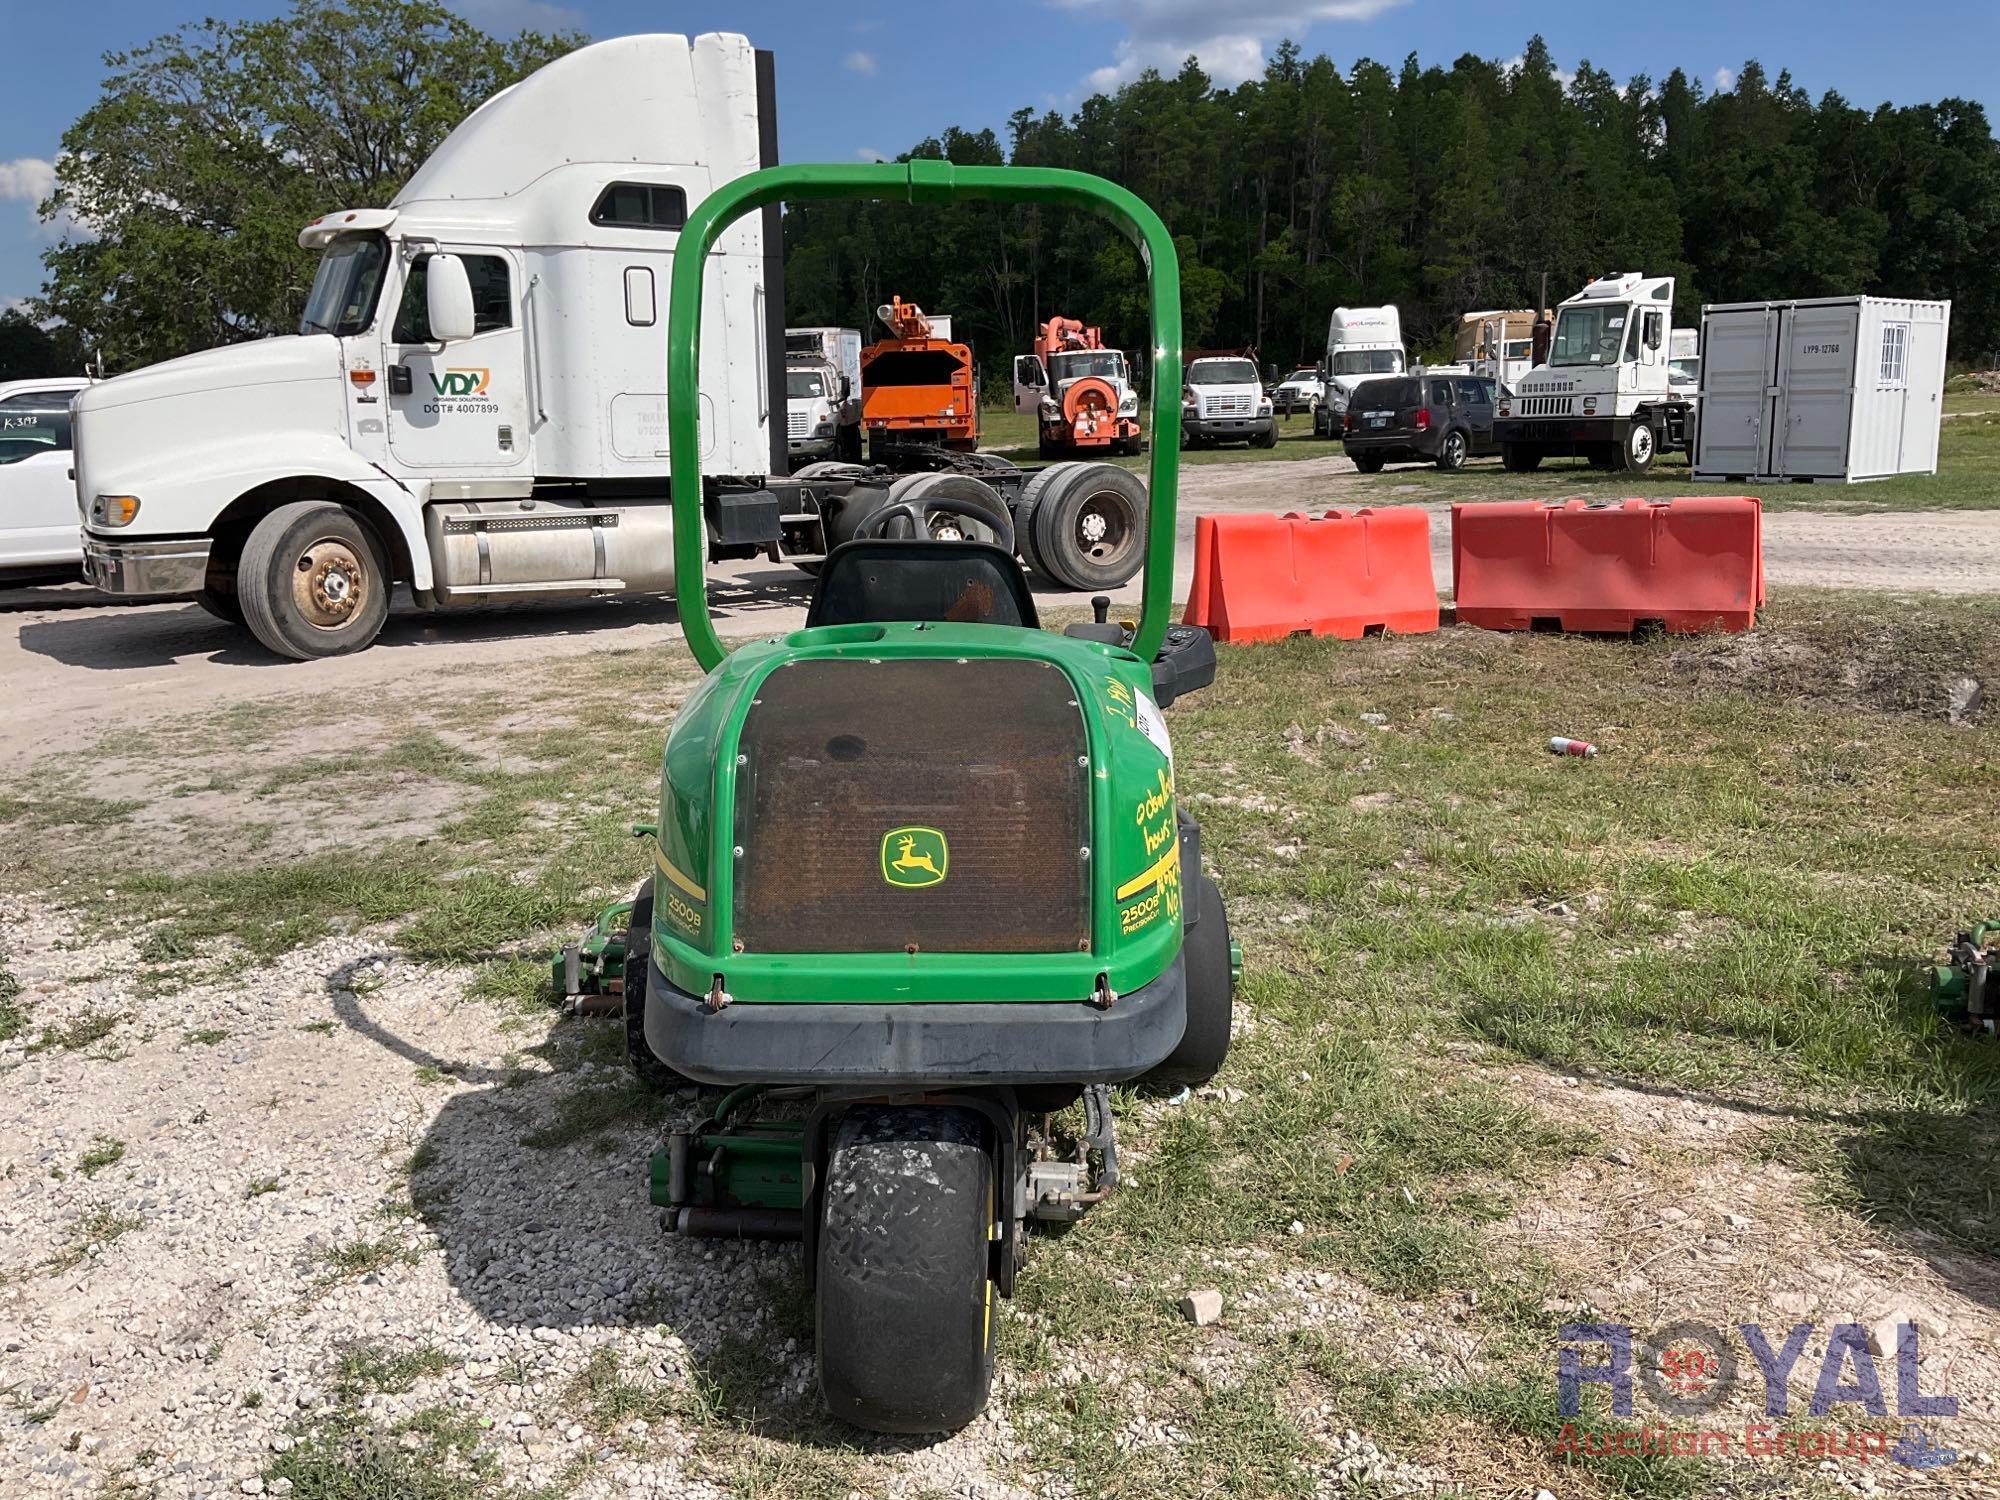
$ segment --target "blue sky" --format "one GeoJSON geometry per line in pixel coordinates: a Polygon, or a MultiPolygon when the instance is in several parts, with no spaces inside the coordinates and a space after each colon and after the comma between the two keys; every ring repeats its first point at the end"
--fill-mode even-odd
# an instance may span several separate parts
{"type": "MultiPolygon", "coordinates": [[[[1253,73],[1278,39],[1289,36],[1347,66],[1363,55],[1394,64],[1409,52],[1444,66],[1466,51],[1505,61],[1540,31],[1565,70],[1585,58],[1619,78],[1682,68],[1711,88],[1727,86],[1744,59],[1755,57],[1773,74],[1786,67],[1813,96],[1835,88],[1855,104],[1909,103],[1956,95],[1999,105],[2000,7],[1991,0],[1934,0],[1916,17],[1869,0],[1718,4],[1689,0],[1653,7],[1563,0],[1521,6],[1473,0],[993,0],[983,4],[750,3],[727,0],[449,0],[453,7],[494,31],[567,25],[601,37],[637,31],[741,30],[776,52],[782,156],[793,161],[896,153],[951,124],[1000,127],[1017,107],[1062,108],[1151,64],[1170,72],[1192,51],[1225,83],[1253,73]]],[[[49,185],[62,131],[98,94],[104,50],[134,46],[186,20],[273,15],[290,8],[285,0],[93,0],[86,5],[0,0],[0,14],[33,22],[11,50],[0,100],[0,308],[37,290],[51,230],[35,221],[34,204],[49,185]]]]}

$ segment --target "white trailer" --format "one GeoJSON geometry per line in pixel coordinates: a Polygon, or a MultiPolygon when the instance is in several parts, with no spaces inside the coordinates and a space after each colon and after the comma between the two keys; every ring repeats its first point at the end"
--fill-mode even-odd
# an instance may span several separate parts
{"type": "Polygon", "coordinates": [[[1848,483],[1907,473],[1936,473],[1950,302],[1853,296],[1704,306],[1702,314],[1701,409],[1692,475],[1699,480],[1848,483]]]}

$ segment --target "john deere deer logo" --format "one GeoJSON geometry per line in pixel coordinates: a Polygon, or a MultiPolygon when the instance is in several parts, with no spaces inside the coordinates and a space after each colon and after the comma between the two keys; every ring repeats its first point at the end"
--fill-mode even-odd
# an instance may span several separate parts
{"type": "Polygon", "coordinates": [[[468,398],[485,396],[490,378],[490,368],[457,367],[447,369],[441,373],[432,373],[430,377],[439,398],[468,398]]]}
{"type": "Polygon", "coordinates": [[[938,884],[945,879],[948,867],[948,846],[944,835],[938,830],[922,826],[908,826],[892,830],[883,836],[881,847],[881,865],[884,880],[892,886],[914,889],[938,884]]]}

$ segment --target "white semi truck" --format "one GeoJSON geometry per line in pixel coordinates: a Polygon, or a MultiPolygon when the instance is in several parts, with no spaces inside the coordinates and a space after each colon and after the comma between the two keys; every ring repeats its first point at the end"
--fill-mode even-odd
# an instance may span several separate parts
{"type": "MultiPolygon", "coordinates": [[[[314,220],[299,237],[323,256],[296,335],[209,350],[102,382],[78,398],[76,473],[87,579],[119,596],[196,596],[213,614],[243,623],[274,653],[301,659],[361,649],[378,635],[397,584],[427,610],[674,588],[666,419],[665,297],[678,229],[712,187],[776,162],[773,59],[736,34],[626,36],[573,51],[485,102],[458,126],[388,206],[345,209],[314,220]]],[[[982,485],[1020,533],[1031,505],[1059,501],[1060,514],[1130,511],[1132,546],[1115,557],[1073,527],[1036,528],[1037,555],[1058,582],[1130,577],[1144,554],[1144,489],[1111,465],[1075,465],[1029,492],[1023,470],[940,453],[918,475],[845,464],[787,481],[788,459],[781,238],[775,206],[729,230],[706,267],[700,408],[705,512],[710,558],[789,557],[809,567],[889,500],[943,504],[982,485]]]]}
{"type": "Polygon", "coordinates": [[[1595,467],[1643,473],[1661,451],[1687,450],[1693,428],[1693,403],[1672,380],[1674,279],[1631,272],[1598,277],[1558,308],[1547,363],[1522,376],[1496,410],[1495,436],[1505,469],[1530,472],[1549,456],[1583,456],[1595,467]]]}
{"type": "Polygon", "coordinates": [[[1399,311],[1393,304],[1376,307],[1337,307],[1331,316],[1322,370],[1324,394],[1314,413],[1314,436],[1337,438],[1342,434],[1346,410],[1356,388],[1366,380],[1403,373],[1408,359],[1401,335],[1399,311]]]}

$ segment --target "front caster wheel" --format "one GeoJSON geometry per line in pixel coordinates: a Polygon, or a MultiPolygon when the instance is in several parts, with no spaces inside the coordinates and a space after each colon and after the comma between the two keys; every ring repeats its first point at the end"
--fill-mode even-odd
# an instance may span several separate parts
{"type": "Polygon", "coordinates": [[[996,1212],[992,1166],[977,1116],[956,1108],[862,1107],[844,1117],[833,1139],[821,1195],[823,1216],[818,1239],[816,1331],[819,1385],[833,1415],[864,1429],[893,1433],[939,1432],[961,1428],[985,1407],[990,1389],[994,1354],[989,1239],[996,1212]]]}

